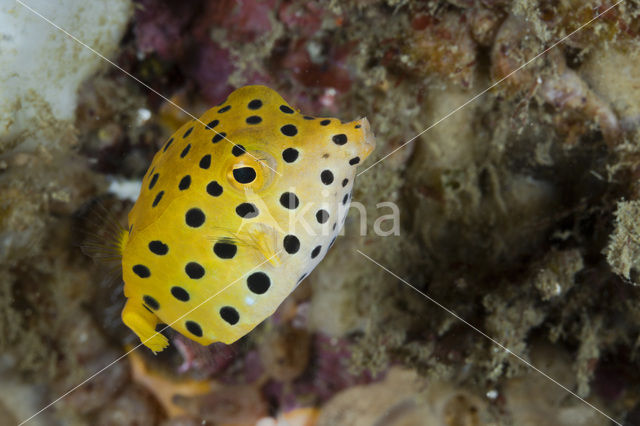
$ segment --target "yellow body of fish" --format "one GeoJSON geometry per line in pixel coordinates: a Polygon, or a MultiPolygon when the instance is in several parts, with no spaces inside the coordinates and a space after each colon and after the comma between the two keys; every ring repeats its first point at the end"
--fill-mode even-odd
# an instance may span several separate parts
{"type": "Polygon", "coordinates": [[[144,180],[140,195],[129,215],[129,231],[123,235],[121,243],[124,292],[128,300],[122,314],[123,321],[155,353],[167,347],[167,339],[155,331],[157,323],[166,323],[182,334],[204,345],[217,341],[232,343],[247,333],[272,313],[322,259],[340,231],[349,205],[357,164],[366,158],[374,148],[374,139],[366,119],[345,123],[333,118],[314,118],[297,113],[275,91],[263,86],[247,86],[234,91],[223,104],[208,111],[200,118],[182,126],[157,153],[144,180]]]}

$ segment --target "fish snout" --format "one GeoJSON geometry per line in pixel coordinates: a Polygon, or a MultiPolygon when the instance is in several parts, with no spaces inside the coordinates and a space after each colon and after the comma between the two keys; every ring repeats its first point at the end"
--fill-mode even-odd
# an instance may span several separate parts
{"type": "Polygon", "coordinates": [[[369,123],[368,119],[365,117],[361,118],[355,122],[361,126],[362,134],[362,138],[357,142],[358,148],[358,154],[362,161],[367,158],[375,148],[375,137],[369,123]]]}

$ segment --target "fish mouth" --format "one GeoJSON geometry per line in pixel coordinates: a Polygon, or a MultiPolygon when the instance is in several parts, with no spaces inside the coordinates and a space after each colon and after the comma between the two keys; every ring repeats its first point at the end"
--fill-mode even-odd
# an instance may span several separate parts
{"type": "Polygon", "coordinates": [[[359,155],[361,158],[363,160],[369,156],[371,152],[375,149],[376,142],[375,141],[375,136],[372,131],[368,120],[365,116],[356,122],[361,125],[363,135],[362,139],[359,144],[359,155]]]}

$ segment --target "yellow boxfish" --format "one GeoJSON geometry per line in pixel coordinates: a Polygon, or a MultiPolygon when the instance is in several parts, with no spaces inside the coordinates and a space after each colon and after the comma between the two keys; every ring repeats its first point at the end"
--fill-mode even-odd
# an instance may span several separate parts
{"type": "Polygon", "coordinates": [[[164,323],[203,346],[218,341],[230,344],[245,335],[271,314],[322,259],[340,231],[349,206],[357,165],[374,150],[375,141],[366,118],[346,123],[334,118],[316,118],[296,112],[275,90],[262,86],[247,86],[232,92],[226,101],[181,127],[157,152],[144,178],[141,192],[128,217],[129,228],[121,237],[120,245],[126,304],[122,313],[122,321],[154,352],[162,351],[168,345],[166,337],[156,331],[157,324],[164,323]]]}

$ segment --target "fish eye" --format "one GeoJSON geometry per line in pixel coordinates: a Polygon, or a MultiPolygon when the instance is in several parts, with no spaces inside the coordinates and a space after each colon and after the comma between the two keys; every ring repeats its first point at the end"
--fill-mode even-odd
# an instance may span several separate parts
{"type": "Polygon", "coordinates": [[[259,151],[251,151],[234,158],[227,165],[226,172],[226,176],[229,183],[236,189],[243,191],[249,189],[254,191],[263,189],[270,183],[273,177],[273,167],[277,164],[270,154],[259,151]]]}
{"type": "Polygon", "coordinates": [[[232,172],[233,177],[238,183],[243,184],[249,184],[255,180],[257,175],[255,169],[249,166],[240,166],[242,167],[234,168],[232,172]]]}

